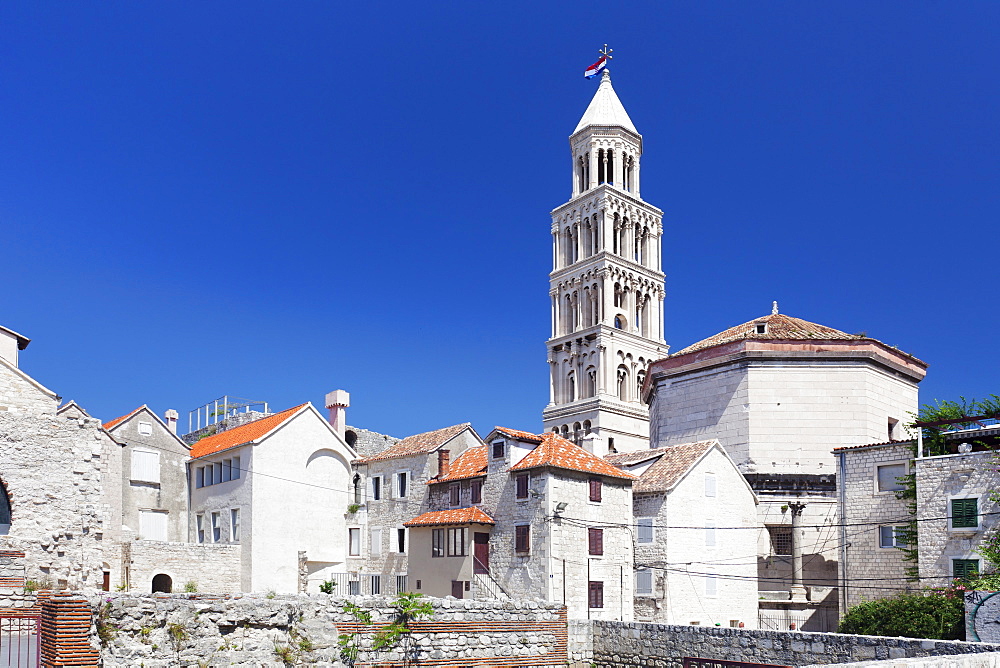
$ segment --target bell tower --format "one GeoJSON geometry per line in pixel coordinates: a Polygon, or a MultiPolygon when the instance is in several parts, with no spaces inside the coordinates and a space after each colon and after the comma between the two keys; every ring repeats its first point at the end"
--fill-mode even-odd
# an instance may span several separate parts
{"type": "Polygon", "coordinates": [[[662,304],[665,294],[661,258],[662,212],[640,198],[640,162],[643,141],[612,87],[609,70],[604,69],[598,89],[569,140],[572,159],[572,199],[552,211],[553,269],[549,276],[552,305],[552,333],[547,345],[550,372],[550,400],[543,413],[544,430],[561,434],[600,456],[612,451],[627,452],[649,447],[649,416],[639,394],[649,363],[667,356],[668,348],[664,341],[662,304]]]}

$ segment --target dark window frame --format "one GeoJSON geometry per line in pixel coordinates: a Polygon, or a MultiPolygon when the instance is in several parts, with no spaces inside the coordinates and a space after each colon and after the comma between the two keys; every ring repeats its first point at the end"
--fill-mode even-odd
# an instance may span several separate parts
{"type": "Polygon", "coordinates": [[[440,558],[445,556],[445,534],[443,528],[436,528],[432,530],[432,549],[431,554],[432,558],[440,558]]]}
{"type": "Polygon", "coordinates": [[[515,476],[516,498],[519,499],[527,499],[529,495],[530,483],[530,474],[526,473],[520,473],[515,476]]]}
{"type": "Polygon", "coordinates": [[[594,477],[589,479],[589,501],[599,503],[602,501],[602,492],[603,482],[601,478],[594,477]]]}
{"type": "Polygon", "coordinates": [[[517,553],[530,553],[530,539],[531,529],[530,525],[517,525],[515,528],[515,542],[514,551],[517,553]]]}
{"type": "Polygon", "coordinates": [[[603,556],[604,552],[603,541],[603,528],[588,528],[588,554],[594,556],[603,556]]]}
{"type": "Polygon", "coordinates": [[[468,531],[466,527],[451,527],[447,529],[447,555],[450,557],[461,557],[468,556],[468,531]]]}
{"type": "Polygon", "coordinates": [[[482,498],[483,480],[479,479],[471,480],[470,482],[471,503],[474,504],[482,503],[482,498]]]}
{"type": "Polygon", "coordinates": [[[978,497],[973,498],[955,499],[951,499],[950,504],[951,509],[950,524],[951,528],[956,529],[979,529],[979,518],[978,497]]]}
{"type": "Polygon", "coordinates": [[[588,586],[588,607],[592,609],[601,609],[604,607],[603,594],[603,581],[589,581],[588,586]]]}

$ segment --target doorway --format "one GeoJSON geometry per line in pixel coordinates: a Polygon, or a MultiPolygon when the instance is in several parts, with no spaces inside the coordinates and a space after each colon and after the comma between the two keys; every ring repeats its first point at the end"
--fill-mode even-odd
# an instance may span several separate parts
{"type": "Polygon", "coordinates": [[[477,532],[474,535],[474,574],[489,574],[489,533],[477,532]]]}
{"type": "Polygon", "coordinates": [[[451,581],[451,594],[453,598],[460,599],[464,599],[464,581],[451,581]]]}
{"type": "Polygon", "coordinates": [[[152,593],[172,593],[172,581],[169,575],[163,574],[156,574],[152,580],[152,593]]]}

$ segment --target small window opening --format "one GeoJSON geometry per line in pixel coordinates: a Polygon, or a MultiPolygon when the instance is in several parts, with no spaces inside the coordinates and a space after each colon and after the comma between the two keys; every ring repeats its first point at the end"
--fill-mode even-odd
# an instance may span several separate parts
{"type": "Polygon", "coordinates": [[[765,323],[760,323],[756,324],[756,333],[759,334],[766,334],[767,332],[767,324],[765,323]]]}

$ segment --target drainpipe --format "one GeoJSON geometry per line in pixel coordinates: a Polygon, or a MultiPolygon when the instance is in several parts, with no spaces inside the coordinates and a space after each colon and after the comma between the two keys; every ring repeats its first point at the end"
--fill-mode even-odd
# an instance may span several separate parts
{"type": "Polygon", "coordinates": [[[806,504],[799,502],[788,504],[791,514],[792,532],[792,574],[791,601],[806,601],[806,590],[802,583],[802,548],[800,536],[800,524],[801,516],[806,504]]]}
{"type": "Polygon", "coordinates": [[[846,614],[848,594],[848,547],[846,525],[846,464],[844,452],[838,452],[838,469],[837,482],[839,489],[839,511],[838,516],[840,527],[840,553],[841,591],[839,604],[841,615],[846,614]]]}

